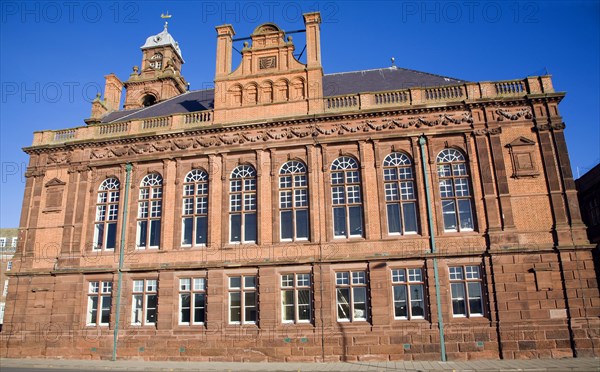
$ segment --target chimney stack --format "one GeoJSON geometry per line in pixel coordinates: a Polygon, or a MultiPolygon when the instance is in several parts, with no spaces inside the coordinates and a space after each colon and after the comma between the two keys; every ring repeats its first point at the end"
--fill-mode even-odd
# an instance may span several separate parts
{"type": "Polygon", "coordinates": [[[118,77],[113,73],[106,75],[105,78],[104,103],[109,112],[114,111],[118,111],[119,109],[123,87],[124,85],[118,77]]]}

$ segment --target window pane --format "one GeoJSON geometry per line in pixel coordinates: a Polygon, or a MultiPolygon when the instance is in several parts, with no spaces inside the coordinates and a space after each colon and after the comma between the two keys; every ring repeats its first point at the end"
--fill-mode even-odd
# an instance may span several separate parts
{"type": "Polygon", "coordinates": [[[247,288],[255,288],[256,286],[256,277],[254,276],[248,276],[244,277],[244,287],[247,288]]]}
{"type": "Polygon", "coordinates": [[[469,199],[458,200],[459,213],[460,221],[460,225],[461,229],[473,229],[474,227],[471,210],[471,203],[469,199]]]}
{"type": "Polygon", "coordinates": [[[415,203],[404,203],[403,206],[404,221],[405,227],[405,232],[417,232],[417,219],[416,212],[415,203]]]}
{"type": "Polygon", "coordinates": [[[466,304],[464,298],[464,285],[461,283],[452,283],[451,286],[452,297],[453,313],[455,315],[466,315],[466,304]]]}
{"type": "Polygon", "coordinates": [[[115,223],[108,223],[107,226],[106,247],[106,249],[114,249],[116,246],[116,230],[117,224],[115,223]]]}
{"type": "Polygon", "coordinates": [[[157,297],[156,295],[147,295],[147,311],[146,322],[149,323],[155,323],[156,319],[156,315],[157,297]]]}
{"type": "Polygon", "coordinates": [[[424,306],[423,285],[410,285],[411,297],[411,311],[413,316],[424,317],[424,306]]]}
{"type": "Polygon", "coordinates": [[[231,229],[230,234],[230,241],[233,242],[241,242],[241,215],[237,214],[235,215],[231,215],[230,218],[231,229]]]}
{"type": "Polygon", "coordinates": [[[205,294],[203,293],[197,293],[195,294],[194,295],[194,320],[192,320],[196,323],[203,323],[205,319],[204,318],[205,298],[205,294]]]}
{"type": "Polygon", "coordinates": [[[193,219],[191,218],[184,218],[182,224],[182,230],[183,228],[182,236],[183,234],[182,244],[187,245],[191,245],[192,243],[192,225],[193,219]]]}
{"type": "Polygon", "coordinates": [[[333,209],[334,215],[334,235],[337,236],[346,236],[346,211],[344,207],[338,207],[333,209]]]}
{"type": "Polygon", "coordinates": [[[150,246],[158,247],[160,244],[160,229],[161,221],[159,220],[151,220],[150,223],[150,246]]]}
{"type": "Polygon", "coordinates": [[[147,238],[147,221],[138,221],[138,240],[137,245],[140,247],[144,247],[146,246],[147,238]]]}
{"type": "Polygon", "coordinates": [[[353,288],[354,300],[354,319],[366,319],[366,287],[360,287],[358,288],[353,288]]]}
{"type": "Polygon", "coordinates": [[[469,305],[471,314],[483,314],[483,308],[481,290],[481,286],[479,282],[475,282],[473,283],[468,283],[469,305]]]}
{"type": "Polygon", "coordinates": [[[296,210],[296,238],[304,238],[308,239],[309,233],[309,223],[308,210],[304,209],[305,210],[296,210]]]}
{"type": "Polygon", "coordinates": [[[95,225],[95,235],[94,248],[99,249],[101,249],[103,245],[104,235],[104,223],[100,223],[95,225]]]}
{"type": "Polygon", "coordinates": [[[190,307],[191,301],[189,292],[184,294],[181,294],[180,299],[181,303],[180,310],[180,321],[183,323],[189,323],[190,321],[190,307]]]}
{"type": "Polygon", "coordinates": [[[349,297],[350,291],[349,293],[350,288],[338,288],[337,291],[338,319],[350,319],[350,312],[349,297]]]}
{"type": "Polygon", "coordinates": [[[362,236],[362,230],[363,226],[362,217],[362,207],[358,206],[349,208],[350,218],[350,235],[362,236]]]}
{"type": "Polygon", "coordinates": [[[142,307],[143,295],[135,295],[133,296],[132,317],[132,324],[141,324],[142,320],[142,307]]]}
{"type": "Polygon", "coordinates": [[[102,296],[102,307],[101,318],[100,322],[103,324],[109,324],[110,322],[111,301],[111,296],[102,296]]]}
{"type": "Polygon", "coordinates": [[[95,296],[92,296],[88,297],[88,318],[87,323],[90,324],[96,324],[97,320],[98,302],[98,297],[94,295],[95,296]]]}
{"type": "Polygon", "coordinates": [[[281,239],[292,239],[293,237],[293,221],[292,223],[293,212],[290,210],[286,211],[282,211],[281,214],[281,239]]]}
{"type": "Polygon", "coordinates": [[[230,277],[229,280],[229,288],[240,288],[241,286],[241,277],[230,277]]]}
{"type": "Polygon", "coordinates": [[[406,292],[406,285],[393,286],[394,296],[394,301],[395,317],[408,317],[406,301],[407,303],[406,292]]]}
{"type": "Polygon", "coordinates": [[[230,322],[240,322],[241,320],[241,300],[240,293],[238,292],[233,292],[235,293],[230,293],[230,322]]]}
{"type": "Polygon", "coordinates": [[[244,241],[256,241],[257,233],[256,216],[255,212],[250,214],[245,214],[244,217],[244,241]]]}
{"type": "Polygon", "coordinates": [[[256,303],[256,293],[254,292],[246,292],[245,294],[244,292],[245,310],[245,319],[243,319],[247,322],[254,322],[257,320],[256,303]]]}
{"type": "Polygon", "coordinates": [[[456,219],[455,204],[454,200],[444,200],[442,202],[444,225],[445,230],[456,230],[457,226],[456,225],[456,219]]]}
{"type": "Polygon", "coordinates": [[[207,219],[209,219],[205,216],[200,216],[202,217],[196,217],[196,235],[195,240],[196,238],[196,244],[206,244],[207,242],[207,230],[208,228],[207,223],[207,219]]]}
{"type": "Polygon", "coordinates": [[[294,291],[292,290],[288,290],[286,291],[282,291],[283,319],[286,321],[291,321],[295,320],[294,317],[294,291]]]}
{"type": "Polygon", "coordinates": [[[309,321],[311,317],[310,308],[311,308],[310,301],[310,290],[306,289],[307,290],[298,290],[298,320],[309,321]]]}
{"type": "Polygon", "coordinates": [[[388,233],[401,233],[400,209],[398,204],[387,204],[388,227],[388,233]]]}

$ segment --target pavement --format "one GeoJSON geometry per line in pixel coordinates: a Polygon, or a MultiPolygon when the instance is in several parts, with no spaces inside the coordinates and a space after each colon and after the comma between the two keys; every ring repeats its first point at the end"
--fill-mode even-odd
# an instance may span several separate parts
{"type": "Polygon", "coordinates": [[[33,370],[38,369],[64,371],[143,371],[147,372],[154,371],[270,371],[370,371],[384,372],[401,371],[537,371],[600,371],[600,358],[571,358],[555,359],[452,361],[448,362],[430,361],[367,362],[311,363],[252,363],[222,362],[183,362],[123,360],[114,361],[96,360],[35,359],[16,359],[0,358],[0,370],[11,370],[26,369],[33,370]]]}

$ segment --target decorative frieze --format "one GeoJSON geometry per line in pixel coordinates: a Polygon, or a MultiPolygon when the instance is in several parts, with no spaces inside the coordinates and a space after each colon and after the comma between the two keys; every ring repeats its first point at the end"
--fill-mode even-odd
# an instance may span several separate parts
{"type": "Polygon", "coordinates": [[[509,111],[505,110],[499,108],[495,111],[498,115],[497,121],[503,121],[505,118],[511,120],[517,120],[523,117],[523,118],[528,119],[532,119],[533,117],[531,110],[528,108],[524,108],[517,111],[513,113],[509,111]]]}
{"type": "Polygon", "coordinates": [[[158,152],[185,150],[191,148],[204,148],[235,145],[237,144],[266,142],[315,137],[386,131],[401,129],[442,126],[466,124],[472,124],[473,120],[470,112],[460,113],[443,113],[435,115],[400,118],[371,120],[364,120],[356,122],[307,124],[307,125],[278,128],[264,129],[234,133],[223,133],[204,136],[200,134],[190,138],[169,139],[150,143],[131,144],[95,149],[90,152],[90,159],[99,159],[147,154],[158,152]]]}

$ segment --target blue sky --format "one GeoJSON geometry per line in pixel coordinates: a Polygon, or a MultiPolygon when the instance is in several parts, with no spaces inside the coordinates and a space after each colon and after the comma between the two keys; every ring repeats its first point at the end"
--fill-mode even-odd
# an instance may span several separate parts
{"type": "MultiPolygon", "coordinates": [[[[180,44],[185,62],[183,74],[194,90],[211,86],[214,75],[216,33],[214,27],[226,23],[233,24],[237,37],[248,36],[258,24],[273,21],[286,31],[303,29],[302,13],[319,10],[323,18],[321,41],[324,73],[390,67],[390,57],[395,57],[397,66],[473,81],[518,79],[529,75],[552,74],[556,91],[566,91],[567,95],[559,107],[567,127],[566,136],[574,174],[584,173],[600,161],[600,1],[369,1],[316,1],[296,2],[278,1],[256,2],[187,1],[25,2],[3,0],[0,4],[0,79],[1,83],[0,138],[0,160],[2,167],[0,189],[0,227],[18,227],[24,184],[23,176],[28,158],[20,149],[31,144],[33,131],[65,128],[85,125],[83,119],[90,116],[91,101],[104,85],[104,75],[114,71],[123,81],[127,79],[133,66],[141,63],[140,47],[148,36],[160,33],[164,22],[159,15],[168,11],[173,16],[169,21],[169,31],[180,44]]],[[[301,34],[293,34],[298,52],[305,43],[301,34]]]]}

